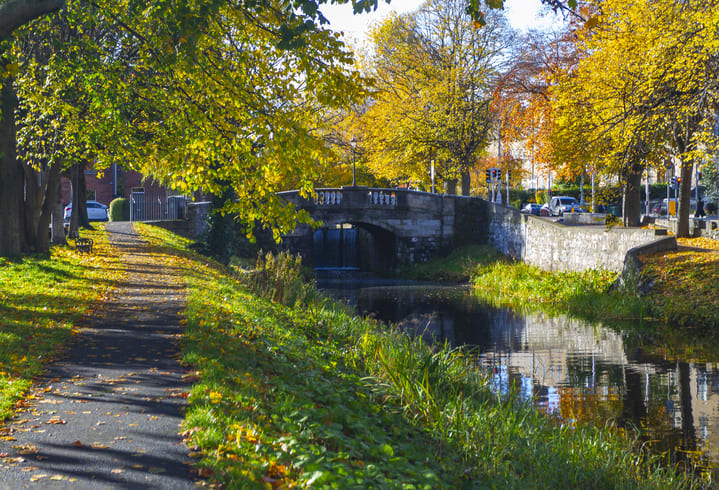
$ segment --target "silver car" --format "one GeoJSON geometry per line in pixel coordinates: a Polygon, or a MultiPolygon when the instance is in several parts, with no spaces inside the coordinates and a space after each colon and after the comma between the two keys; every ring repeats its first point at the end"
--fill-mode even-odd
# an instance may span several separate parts
{"type": "Polygon", "coordinates": [[[583,211],[579,203],[575,198],[566,196],[556,196],[551,199],[549,204],[549,208],[553,216],[561,216],[565,213],[570,212],[581,212],[583,211]]]}
{"type": "MultiPolygon", "coordinates": [[[[108,221],[108,206],[93,200],[86,201],[88,217],[88,221],[108,221]]],[[[64,220],[69,221],[71,216],[72,210],[72,203],[64,208],[64,220]]]]}

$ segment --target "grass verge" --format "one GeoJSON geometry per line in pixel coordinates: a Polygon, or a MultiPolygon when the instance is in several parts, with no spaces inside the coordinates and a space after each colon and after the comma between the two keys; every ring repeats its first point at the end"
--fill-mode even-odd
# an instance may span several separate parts
{"type": "Polygon", "coordinates": [[[69,246],[55,246],[49,255],[34,255],[13,259],[0,258],[0,420],[4,420],[12,414],[13,409],[31,385],[33,379],[43,371],[43,364],[58,356],[83,316],[89,314],[95,304],[113,285],[111,265],[115,263],[103,226],[99,224],[97,232],[83,232],[83,236],[94,239],[94,253],[81,255],[69,246]]]}
{"type": "Polygon", "coordinates": [[[461,351],[429,346],[363,318],[319,295],[286,272],[295,267],[288,258],[259,264],[260,275],[248,280],[239,278],[231,271],[187,251],[186,244],[163,230],[142,225],[141,233],[156,246],[175,249],[179,266],[184,267],[188,288],[187,326],[184,339],[185,361],[194,367],[197,376],[186,417],[186,434],[201,455],[202,472],[228,488],[313,487],[327,488],[544,488],[548,486],[571,488],[664,488],[689,486],[689,480],[657,465],[657,461],[631,451],[632,441],[625,433],[586,425],[560,425],[512,396],[501,400],[491,390],[486,377],[473,366],[472,358],[461,351]],[[274,302],[250,291],[246,283],[274,298],[274,302]]]}
{"type": "Polygon", "coordinates": [[[709,332],[719,326],[719,246],[719,242],[704,238],[678,239],[680,247],[677,251],[665,252],[640,257],[644,264],[641,280],[653,284],[651,292],[643,297],[631,291],[610,289],[619,274],[601,270],[589,270],[581,272],[548,272],[526,264],[514,262],[488,246],[469,246],[454,251],[447,257],[423,264],[412,265],[402,270],[403,275],[414,279],[462,281],[470,280],[482,298],[492,303],[521,310],[538,309],[553,314],[567,314],[588,320],[657,322],[709,332]]]}

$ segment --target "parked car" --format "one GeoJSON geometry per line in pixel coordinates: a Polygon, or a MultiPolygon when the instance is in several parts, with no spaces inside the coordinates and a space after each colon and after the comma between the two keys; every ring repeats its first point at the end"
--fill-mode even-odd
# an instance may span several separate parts
{"type": "MultiPolygon", "coordinates": [[[[88,221],[108,221],[108,206],[96,201],[92,200],[86,201],[88,217],[88,221]]],[[[69,221],[71,216],[72,210],[72,203],[64,208],[64,220],[69,221]]]]}
{"type": "Polygon", "coordinates": [[[553,215],[552,214],[548,203],[546,203],[540,207],[540,216],[548,217],[553,215]]]}
{"type": "Polygon", "coordinates": [[[656,215],[663,216],[667,215],[667,207],[666,203],[656,203],[652,209],[652,213],[656,215]]]}
{"type": "Polygon", "coordinates": [[[527,203],[520,211],[520,212],[540,216],[540,211],[542,207],[540,204],[532,203],[527,203]]]}
{"type": "Polygon", "coordinates": [[[549,207],[550,211],[553,216],[562,216],[566,212],[581,212],[583,211],[579,203],[575,198],[566,196],[555,196],[550,200],[549,207]]]}

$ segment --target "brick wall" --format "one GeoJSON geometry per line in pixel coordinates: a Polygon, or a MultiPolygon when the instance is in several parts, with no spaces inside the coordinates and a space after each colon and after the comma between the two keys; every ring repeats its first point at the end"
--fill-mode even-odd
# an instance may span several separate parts
{"type": "MultiPolygon", "coordinates": [[[[165,188],[150,178],[145,178],[141,173],[131,170],[126,170],[118,165],[117,172],[117,195],[114,194],[115,189],[114,182],[115,174],[112,167],[106,169],[101,172],[93,170],[85,170],[86,187],[90,194],[95,193],[95,200],[108,206],[115,197],[129,197],[132,188],[139,187],[144,187],[146,192],[151,193],[158,196],[164,200],[166,193],[165,188]]],[[[62,177],[61,181],[62,189],[62,199],[63,205],[67,205],[71,200],[71,183],[69,178],[62,177]]]]}

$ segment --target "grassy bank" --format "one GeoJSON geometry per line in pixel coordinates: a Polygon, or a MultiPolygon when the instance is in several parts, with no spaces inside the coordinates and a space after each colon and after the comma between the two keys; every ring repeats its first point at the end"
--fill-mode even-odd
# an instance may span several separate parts
{"type": "Polygon", "coordinates": [[[677,251],[659,253],[641,257],[644,264],[641,280],[653,284],[650,293],[642,297],[628,290],[610,290],[619,274],[598,270],[579,272],[547,272],[535,267],[512,261],[502,256],[489,246],[470,246],[456,251],[450,256],[430,263],[414,265],[403,271],[407,276],[420,279],[448,278],[460,282],[468,277],[482,298],[499,305],[522,309],[538,309],[553,314],[567,314],[589,320],[616,321],[624,320],[653,322],[691,328],[697,331],[713,332],[719,325],[719,253],[719,242],[703,238],[691,239],[679,239],[679,247],[677,251]]]}
{"type": "Polygon", "coordinates": [[[238,277],[234,272],[188,252],[186,243],[162,230],[142,226],[141,230],[155,245],[176,256],[176,266],[184,268],[189,289],[185,341],[185,361],[194,367],[197,381],[190,396],[185,433],[201,458],[202,473],[230,488],[276,487],[371,488],[509,488],[580,487],[662,488],[687,486],[688,482],[631,451],[632,441],[620,432],[611,433],[595,427],[559,425],[512,396],[500,399],[491,391],[488,380],[461,351],[430,347],[359,317],[295,280],[298,265],[286,260],[271,264],[265,263],[251,276],[238,277]]]}
{"type": "Polygon", "coordinates": [[[95,239],[95,252],[90,255],[80,255],[68,246],[53,248],[49,256],[39,255],[10,259],[0,258],[0,421],[10,416],[15,405],[30,386],[34,377],[38,376],[43,370],[43,364],[57,356],[71,336],[74,329],[81,325],[83,316],[89,314],[93,307],[112,287],[112,266],[115,262],[105,235],[101,229],[96,232],[83,232],[83,236],[95,239]]]}

